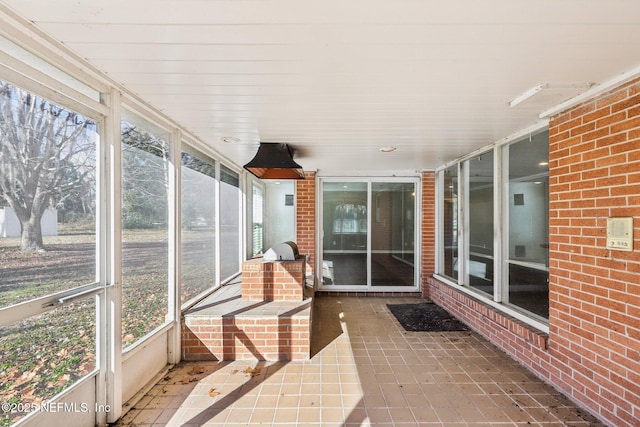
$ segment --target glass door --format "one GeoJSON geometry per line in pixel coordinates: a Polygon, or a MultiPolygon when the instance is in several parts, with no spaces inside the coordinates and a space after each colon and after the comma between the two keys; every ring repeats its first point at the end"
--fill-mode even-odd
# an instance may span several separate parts
{"type": "Polygon", "coordinates": [[[327,180],[322,182],[322,246],[321,255],[322,286],[327,289],[344,289],[396,290],[400,288],[411,290],[416,287],[416,224],[415,199],[417,180],[407,181],[398,181],[369,179],[367,180],[327,180]]]}
{"type": "Polygon", "coordinates": [[[415,185],[411,183],[403,183],[373,182],[372,189],[373,217],[371,224],[371,286],[414,286],[415,228],[415,202],[415,185]]]}
{"type": "Polygon", "coordinates": [[[322,269],[322,285],[337,286],[367,286],[368,234],[368,184],[364,182],[325,182],[323,186],[323,232],[322,269]]]}

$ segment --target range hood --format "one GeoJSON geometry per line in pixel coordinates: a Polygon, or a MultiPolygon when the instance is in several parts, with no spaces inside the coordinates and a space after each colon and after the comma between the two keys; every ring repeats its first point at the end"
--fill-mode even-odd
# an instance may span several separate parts
{"type": "Polygon", "coordinates": [[[258,151],[252,160],[244,166],[245,169],[260,179],[304,179],[304,173],[302,167],[293,160],[292,152],[289,146],[284,143],[277,143],[261,142],[258,151]]]}

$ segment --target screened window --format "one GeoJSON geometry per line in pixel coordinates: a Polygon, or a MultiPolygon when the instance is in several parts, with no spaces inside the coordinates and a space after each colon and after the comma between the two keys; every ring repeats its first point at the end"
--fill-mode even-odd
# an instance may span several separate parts
{"type": "Polygon", "coordinates": [[[265,190],[264,186],[254,181],[252,184],[251,211],[251,256],[254,256],[263,252],[264,248],[264,222],[265,190]]]}
{"type": "Polygon", "coordinates": [[[271,181],[265,181],[265,207],[263,227],[264,243],[264,247],[268,248],[272,246],[283,242],[296,240],[295,225],[295,186],[294,181],[290,180],[280,181],[271,181]]]}
{"type": "Polygon", "coordinates": [[[221,168],[220,179],[220,249],[221,277],[223,282],[240,271],[240,247],[241,225],[241,200],[240,179],[239,174],[222,164],[221,168]]]}
{"type": "Polygon", "coordinates": [[[93,121],[10,84],[0,81],[0,263],[2,270],[0,277],[0,307],[14,304],[59,291],[72,288],[96,281],[96,221],[95,217],[97,126],[93,121]]]}
{"type": "Polygon", "coordinates": [[[123,280],[122,332],[123,348],[128,347],[165,322],[168,312],[168,199],[169,147],[167,142],[168,136],[165,132],[137,117],[127,115],[121,125],[122,137],[122,274],[123,280]]]}
{"type": "MultiPolygon", "coordinates": [[[[79,298],[80,293],[97,287],[96,236],[96,161],[99,137],[96,123],[92,120],[9,83],[0,81],[0,401],[19,404],[22,408],[48,400],[92,372],[96,366],[96,315],[95,298],[79,298]]],[[[0,425],[9,425],[29,414],[19,410],[0,412],[0,425]]]]}
{"type": "Polygon", "coordinates": [[[182,156],[181,203],[181,219],[182,223],[181,242],[181,304],[216,285],[216,194],[215,163],[204,156],[183,152],[182,156]]]}

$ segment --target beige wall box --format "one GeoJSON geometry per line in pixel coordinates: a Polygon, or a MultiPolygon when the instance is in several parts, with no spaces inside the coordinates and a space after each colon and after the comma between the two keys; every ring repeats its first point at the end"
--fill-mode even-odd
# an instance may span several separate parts
{"type": "Polygon", "coordinates": [[[613,218],[607,218],[607,235],[606,248],[611,250],[632,251],[633,249],[633,217],[615,217],[613,218]]]}

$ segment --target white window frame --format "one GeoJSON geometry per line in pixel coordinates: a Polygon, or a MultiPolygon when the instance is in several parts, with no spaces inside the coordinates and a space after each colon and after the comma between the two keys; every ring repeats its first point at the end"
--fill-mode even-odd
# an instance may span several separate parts
{"type": "Polygon", "coordinates": [[[531,126],[446,164],[436,169],[436,253],[434,277],[464,293],[481,300],[497,310],[515,318],[545,333],[549,332],[548,320],[520,309],[507,303],[509,290],[508,253],[508,224],[504,224],[504,219],[508,217],[508,147],[513,143],[519,142],[525,137],[542,131],[548,127],[548,120],[543,120],[531,126]],[[463,167],[466,161],[488,151],[493,151],[494,155],[494,298],[489,298],[486,294],[476,290],[465,283],[465,268],[467,256],[466,241],[468,230],[468,218],[464,217],[467,201],[465,196],[469,184],[467,168],[463,167]],[[444,263],[442,252],[444,242],[442,225],[444,220],[444,185],[443,174],[447,168],[457,164],[458,170],[458,197],[460,201],[458,208],[458,222],[465,225],[457,227],[460,233],[458,237],[458,281],[443,275],[444,263]]]}

